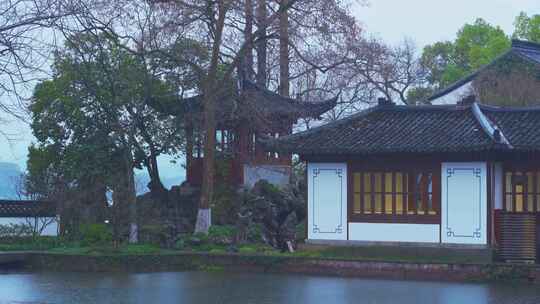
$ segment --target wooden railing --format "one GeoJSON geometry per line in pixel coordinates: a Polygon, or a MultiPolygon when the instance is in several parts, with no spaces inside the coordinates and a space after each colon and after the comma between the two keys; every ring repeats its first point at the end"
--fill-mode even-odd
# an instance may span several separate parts
{"type": "Polygon", "coordinates": [[[533,262],[536,260],[537,250],[537,242],[536,238],[537,230],[537,215],[533,213],[517,213],[501,211],[496,214],[496,221],[498,245],[498,255],[502,260],[510,262],[533,262]]]}

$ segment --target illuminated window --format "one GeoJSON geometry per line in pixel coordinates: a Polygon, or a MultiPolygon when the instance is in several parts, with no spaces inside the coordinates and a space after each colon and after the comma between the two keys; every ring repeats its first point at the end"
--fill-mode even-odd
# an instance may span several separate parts
{"type": "Polygon", "coordinates": [[[509,212],[538,212],[540,209],[540,172],[534,171],[506,171],[504,175],[504,209],[509,212]]]}
{"type": "Polygon", "coordinates": [[[433,172],[403,172],[399,171],[373,172],[363,171],[365,172],[353,172],[353,214],[374,215],[435,215],[439,213],[438,206],[434,205],[433,182],[433,172]]]}

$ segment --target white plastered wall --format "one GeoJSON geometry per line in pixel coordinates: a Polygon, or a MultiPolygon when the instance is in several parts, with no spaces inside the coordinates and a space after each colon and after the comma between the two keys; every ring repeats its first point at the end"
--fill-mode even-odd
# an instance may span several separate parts
{"type": "Polygon", "coordinates": [[[464,98],[472,94],[473,93],[472,82],[468,82],[446,94],[430,101],[431,105],[447,105],[456,104],[464,98]]]}
{"type": "Polygon", "coordinates": [[[437,224],[415,224],[393,223],[349,223],[349,239],[356,241],[383,242],[403,242],[426,243],[440,243],[440,226],[437,224]]]}
{"type": "Polygon", "coordinates": [[[494,181],[493,186],[494,209],[503,209],[503,189],[504,185],[503,183],[504,179],[503,174],[503,168],[502,163],[495,163],[494,166],[493,175],[494,175],[493,179],[494,181]]]}

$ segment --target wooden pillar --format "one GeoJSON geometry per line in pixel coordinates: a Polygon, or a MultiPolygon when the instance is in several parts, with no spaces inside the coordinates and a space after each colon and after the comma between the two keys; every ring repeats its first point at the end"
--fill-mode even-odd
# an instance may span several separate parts
{"type": "Polygon", "coordinates": [[[234,151],[234,157],[233,161],[235,174],[234,172],[236,183],[240,184],[244,184],[244,165],[248,163],[250,155],[249,154],[249,134],[250,136],[248,124],[242,121],[236,128],[236,137],[234,151]]]}
{"type": "Polygon", "coordinates": [[[237,139],[235,143],[235,158],[237,158],[240,162],[244,162],[248,159],[249,155],[249,129],[246,123],[240,123],[236,129],[237,139]]]}

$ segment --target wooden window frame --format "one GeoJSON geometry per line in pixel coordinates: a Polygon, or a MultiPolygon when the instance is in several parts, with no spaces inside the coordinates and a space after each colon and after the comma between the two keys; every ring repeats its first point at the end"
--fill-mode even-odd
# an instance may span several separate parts
{"type": "MultiPolygon", "coordinates": [[[[349,222],[388,223],[441,224],[441,163],[435,163],[426,164],[422,163],[415,163],[406,165],[402,164],[362,164],[348,163],[349,170],[348,179],[349,188],[348,192],[349,210],[349,222]],[[418,208],[416,208],[416,202],[417,195],[421,195],[422,207],[426,213],[428,212],[428,193],[418,194],[415,177],[417,173],[431,173],[432,190],[431,188],[432,209],[437,213],[434,214],[418,214],[418,208]],[[381,173],[381,195],[377,192],[381,197],[381,213],[374,213],[375,207],[375,191],[366,192],[364,188],[364,181],[365,173],[381,173]],[[405,179],[408,186],[408,192],[404,189],[400,192],[396,192],[396,173],[402,173],[404,180],[403,187],[405,187],[405,179]],[[364,195],[370,192],[372,196],[371,203],[371,207],[372,213],[365,213],[365,207],[364,195]],[[391,192],[386,193],[385,184],[385,173],[392,173],[392,187],[391,192]],[[386,213],[386,204],[385,199],[387,194],[392,195],[392,213],[386,213]],[[396,202],[396,197],[403,194],[402,207],[402,214],[397,213],[396,202]],[[362,173],[360,176],[360,192],[356,191],[354,181],[355,173],[362,173]],[[355,194],[360,196],[360,213],[355,213],[355,204],[354,200],[355,194]],[[410,201],[415,206],[413,214],[408,213],[409,205],[410,201]]],[[[374,175],[370,174],[371,181],[370,188],[374,190],[374,175]]]]}
{"type": "Polygon", "coordinates": [[[503,210],[507,212],[518,213],[531,213],[536,214],[540,213],[540,198],[539,200],[540,192],[539,182],[540,176],[540,166],[531,166],[531,164],[505,164],[503,167],[503,187],[502,191],[503,199],[503,210]],[[518,175],[525,181],[522,184],[523,189],[521,193],[523,202],[522,211],[517,211],[516,196],[517,193],[516,188],[518,184],[516,181],[518,175]],[[532,173],[532,189],[529,189],[527,173],[532,173]],[[507,191],[507,175],[510,174],[510,192],[507,191]],[[529,196],[532,196],[532,210],[529,210],[528,205],[529,196]],[[511,202],[508,202],[507,197],[511,196],[511,202]],[[511,208],[508,210],[509,204],[511,208]],[[521,175],[516,174],[521,172],[521,175]]]}

